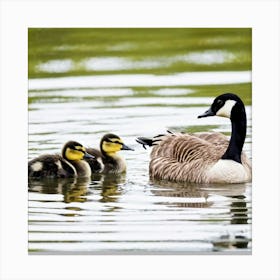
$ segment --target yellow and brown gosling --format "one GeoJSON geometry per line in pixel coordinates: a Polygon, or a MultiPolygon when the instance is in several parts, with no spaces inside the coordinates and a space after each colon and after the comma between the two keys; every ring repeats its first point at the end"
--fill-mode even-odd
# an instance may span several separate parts
{"type": "Polygon", "coordinates": [[[117,174],[122,173],[126,171],[126,163],[124,159],[119,155],[117,153],[122,150],[133,150],[133,149],[124,144],[122,139],[118,136],[110,133],[103,136],[100,142],[100,150],[92,148],[88,148],[85,150],[95,158],[90,159],[86,159],[90,166],[93,173],[110,173],[117,174]]]}
{"type": "Polygon", "coordinates": [[[34,178],[56,178],[79,177],[91,177],[91,169],[88,163],[83,159],[92,158],[94,157],[87,153],[85,148],[80,143],[73,141],[69,141],[63,146],[62,150],[62,154],[53,154],[55,155],[48,154],[42,155],[28,162],[28,176],[34,178]]]}
{"type": "Polygon", "coordinates": [[[170,133],[163,135],[159,135],[150,139],[143,137],[139,137],[136,141],[144,146],[154,146],[151,153],[151,159],[149,167],[149,171],[151,179],[159,179],[178,182],[211,183],[239,183],[251,181],[251,163],[246,154],[242,151],[246,135],[246,116],[245,107],[242,101],[237,95],[230,93],[226,93],[216,97],[209,109],[197,118],[212,116],[217,116],[229,118],[232,126],[232,131],[230,140],[224,135],[220,133],[196,133],[192,134],[174,133],[170,133]]]}

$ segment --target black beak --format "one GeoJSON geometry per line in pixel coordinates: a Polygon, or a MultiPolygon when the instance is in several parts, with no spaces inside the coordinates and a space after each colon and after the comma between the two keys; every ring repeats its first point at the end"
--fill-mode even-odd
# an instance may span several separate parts
{"type": "Polygon", "coordinates": [[[198,116],[198,118],[201,118],[211,116],[215,116],[215,114],[212,110],[211,108],[209,109],[204,113],[198,116]]]}
{"type": "Polygon", "coordinates": [[[95,158],[96,157],[86,152],[84,154],[84,158],[83,156],[84,159],[89,158],[87,159],[91,158],[95,158]]]}
{"type": "Polygon", "coordinates": [[[122,146],[121,150],[130,150],[134,151],[135,150],[131,148],[124,144],[122,144],[122,146]]]}

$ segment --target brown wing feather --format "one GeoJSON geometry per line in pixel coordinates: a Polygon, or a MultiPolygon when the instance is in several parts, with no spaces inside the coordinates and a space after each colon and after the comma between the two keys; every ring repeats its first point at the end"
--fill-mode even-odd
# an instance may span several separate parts
{"type": "MultiPolygon", "coordinates": [[[[156,146],[155,145],[151,153],[150,170],[150,174],[151,178],[169,180],[178,182],[183,181],[194,182],[198,183],[207,182],[207,170],[222,157],[226,150],[229,142],[225,135],[218,133],[200,133],[198,134],[176,134],[163,136],[156,146]]],[[[242,153],[242,160],[249,169],[250,162],[244,153],[242,153]]]]}
{"type": "Polygon", "coordinates": [[[202,133],[198,133],[192,134],[195,136],[201,139],[203,139],[213,144],[218,145],[228,145],[229,141],[228,137],[221,133],[216,132],[212,132],[206,133],[208,132],[204,132],[202,133]]]}
{"type": "Polygon", "coordinates": [[[224,138],[220,138],[215,140],[213,136],[211,137],[205,133],[197,135],[193,134],[179,134],[167,135],[163,136],[156,146],[155,145],[151,153],[151,158],[163,157],[172,158],[179,162],[190,162],[197,159],[205,158],[211,156],[211,159],[219,159],[225,151],[228,145],[228,140],[224,138]]]}

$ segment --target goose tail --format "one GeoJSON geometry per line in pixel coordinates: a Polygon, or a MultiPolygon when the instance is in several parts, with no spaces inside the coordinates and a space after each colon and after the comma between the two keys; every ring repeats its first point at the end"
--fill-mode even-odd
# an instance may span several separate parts
{"type": "Polygon", "coordinates": [[[146,148],[146,146],[152,146],[153,144],[153,139],[151,138],[141,137],[137,137],[136,140],[136,142],[144,146],[143,147],[145,150],[146,148]]]}
{"type": "MultiPolygon", "coordinates": [[[[146,146],[153,146],[159,144],[160,140],[161,142],[162,140],[166,135],[167,134],[160,134],[151,138],[143,137],[138,137],[136,138],[136,142],[137,142],[142,145],[143,145],[143,148],[146,149],[146,146]]],[[[171,132],[172,131],[167,130],[168,134],[174,135],[176,135],[171,132]]]]}

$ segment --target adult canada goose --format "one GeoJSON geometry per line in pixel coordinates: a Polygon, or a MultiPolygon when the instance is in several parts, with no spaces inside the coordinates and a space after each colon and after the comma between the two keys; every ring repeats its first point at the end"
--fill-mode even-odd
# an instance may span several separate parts
{"type": "Polygon", "coordinates": [[[63,146],[62,151],[62,155],[56,154],[52,155],[48,154],[42,155],[28,162],[28,173],[29,177],[42,178],[47,177],[56,178],[79,177],[87,177],[91,176],[91,170],[89,165],[84,159],[89,158],[93,158],[93,156],[87,153],[85,148],[80,143],[73,141],[69,141],[63,146]]]}
{"type": "Polygon", "coordinates": [[[85,150],[96,158],[92,159],[86,159],[90,166],[93,173],[113,173],[118,174],[126,171],[126,165],[125,161],[122,157],[117,154],[120,150],[134,150],[124,144],[122,139],[118,136],[110,133],[103,136],[100,142],[100,150],[92,148],[88,148],[85,150]]]}
{"type": "Polygon", "coordinates": [[[250,161],[242,150],[246,135],[246,127],[247,125],[245,107],[242,101],[237,95],[230,93],[225,93],[215,98],[210,108],[204,113],[197,117],[200,118],[211,116],[218,116],[230,118],[232,126],[232,131],[230,140],[228,141],[227,137],[220,133],[196,133],[192,134],[174,133],[169,132],[167,135],[159,135],[151,139],[141,137],[137,138],[137,142],[143,145],[154,146],[151,153],[151,159],[149,167],[149,171],[151,179],[160,179],[179,182],[212,183],[239,183],[246,182],[251,180],[251,165],[250,161]]]}

